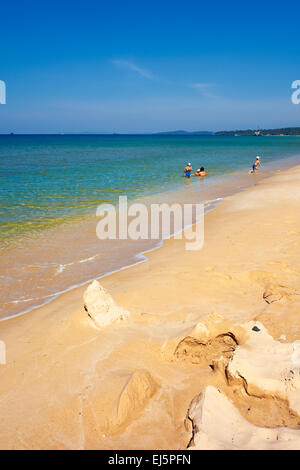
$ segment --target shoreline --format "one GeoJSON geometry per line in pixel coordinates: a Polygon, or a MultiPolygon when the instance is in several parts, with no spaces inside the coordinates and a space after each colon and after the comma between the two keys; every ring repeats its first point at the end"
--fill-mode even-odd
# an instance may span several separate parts
{"type": "MultiPolygon", "coordinates": [[[[51,302],[65,293],[82,286],[86,285],[94,279],[100,279],[122,270],[127,269],[147,260],[145,253],[158,249],[163,245],[164,240],[159,239],[155,243],[149,240],[143,244],[147,245],[139,251],[132,251],[124,264],[108,270],[98,275],[93,273],[84,280],[73,283],[56,292],[47,294],[41,297],[42,302],[36,304],[17,312],[5,315],[0,318],[0,322],[26,314],[51,302]]],[[[226,184],[215,183],[208,187],[208,196],[215,196],[215,202],[228,196],[248,188],[269,177],[277,171],[275,166],[277,161],[270,162],[265,170],[266,174],[262,173],[255,176],[256,182],[250,180],[252,176],[246,176],[243,171],[238,171],[236,175],[241,177],[241,186],[236,187],[237,181],[233,173],[230,176],[232,181],[226,184]],[[217,196],[221,193],[221,197],[217,196]]],[[[178,188],[175,190],[169,190],[161,193],[162,201],[173,202],[174,198],[179,197],[185,194],[184,188],[178,188]]],[[[34,302],[39,299],[29,297],[27,300],[22,298],[10,300],[7,304],[20,304],[30,302],[34,302]]],[[[287,167],[294,166],[299,157],[290,157],[287,161],[282,162],[282,166],[287,164],[287,167]]],[[[188,193],[188,199],[192,201],[196,201],[195,184],[188,189],[193,189],[188,193]]],[[[152,195],[144,199],[149,205],[149,201],[154,200],[158,195],[152,195]]],[[[74,228],[80,231],[81,224],[85,222],[75,223],[74,228]]],[[[60,269],[63,264],[57,264],[53,263],[53,268],[60,269]]],[[[88,259],[96,258],[100,255],[98,251],[88,259]]],[[[38,242],[39,238],[32,238],[31,243],[38,242]]],[[[73,264],[80,264],[83,260],[77,260],[73,264]]],[[[204,200],[206,204],[213,201],[204,200]]],[[[54,229],[53,236],[55,237],[56,229],[54,229]]],[[[62,236],[63,232],[57,232],[62,236]]],[[[52,267],[52,263],[48,266],[52,267]]],[[[54,277],[59,273],[57,272],[54,277]]]]}
{"type": "MultiPolygon", "coordinates": [[[[300,339],[299,300],[293,289],[297,289],[299,277],[299,233],[300,169],[299,165],[258,182],[255,186],[226,198],[217,208],[206,215],[205,222],[206,231],[204,248],[197,253],[184,251],[184,240],[167,239],[162,248],[151,252],[148,261],[103,278],[101,283],[117,303],[130,312],[130,318],[102,330],[94,327],[83,307],[83,286],[68,292],[48,304],[25,315],[0,323],[0,337],[7,345],[7,365],[0,367],[0,385],[2,425],[0,429],[0,448],[95,449],[185,449],[192,438],[192,430],[185,422],[190,403],[208,385],[218,386],[234,404],[242,415],[257,427],[269,417],[268,404],[257,410],[252,402],[249,417],[243,402],[207,363],[194,362],[193,357],[173,356],[180,342],[191,336],[196,326],[210,315],[222,315],[227,321],[239,325],[251,320],[260,321],[277,342],[290,342],[300,339]],[[267,303],[263,296],[267,289],[283,289],[287,291],[282,300],[267,303]]],[[[282,426],[282,417],[274,412],[269,427],[282,426]]],[[[269,362],[264,358],[264,368],[269,362]]]]}
{"type": "MultiPolygon", "coordinates": [[[[34,310],[41,308],[51,302],[57,299],[62,295],[73,290],[78,288],[83,287],[90,283],[94,280],[100,280],[104,278],[119,272],[136,266],[140,264],[148,261],[146,254],[151,252],[157,250],[163,246],[165,241],[173,238],[176,234],[184,232],[187,229],[197,224],[197,222],[193,222],[192,224],[187,225],[182,229],[173,233],[173,231],[167,238],[159,239],[154,247],[147,249],[136,254],[134,256],[135,261],[130,264],[122,266],[114,270],[105,273],[95,278],[94,277],[82,282],[83,283],[72,285],[64,290],[48,296],[50,298],[44,302],[35,306],[31,307],[27,310],[22,311],[18,313],[6,316],[0,318],[0,322],[19,317],[28,313],[34,310]]],[[[212,201],[205,201],[205,204],[215,203],[217,207],[218,202],[222,202],[222,197],[212,201]]],[[[216,208],[214,207],[205,212],[205,216],[209,212],[214,210],[216,208]]],[[[17,303],[23,301],[11,301],[11,303],[17,303]]]]}

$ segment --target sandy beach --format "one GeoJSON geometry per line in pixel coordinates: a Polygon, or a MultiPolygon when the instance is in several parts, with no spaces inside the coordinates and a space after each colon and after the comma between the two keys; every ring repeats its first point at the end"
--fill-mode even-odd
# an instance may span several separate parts
{"type": "Polygon", "coordinates": [[[202,251],[185,251],[185,240],[167,240],[162,247],[148,254],[148,261],[101,279],[100,283],[118,306],[129,312],[129,316],[104,328],[99,328],[85,310],[83,298],[87,286],[74,289],[46,305],[22,316],[0,322],[0,339],[6,343],[7,365],[0,365],[0,449],[164,449],[209,448],[300,448],[299,365],[290,358],[294,342],[300,340],[300,239],[300,165],[283,171],[223,200],[216,209],[205,215],[205,242],[202,251]],[[229,424],[244,430],[244,441],[228,441],[226,435],[229,424]]]}

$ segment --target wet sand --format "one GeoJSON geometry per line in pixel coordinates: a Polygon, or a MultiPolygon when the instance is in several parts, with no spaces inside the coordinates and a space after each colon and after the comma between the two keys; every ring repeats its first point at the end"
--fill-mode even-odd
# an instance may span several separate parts
{"type": "MultiPolygon", "coordinates": [[[[221,314],[228,322],[243,323],[252,320],[260,321],[276,341],[300,341],[299,291],[300,241],[300,165],[259,182],[253,187],[224,199],[217,209],[205,215],[205,243],[203,249],[197,252],[185,250],[185,240],[166,240],[162,248],[148,254],[148,261],[102,279],[101,283],[117,303],[130,312],[130,318],[101,330],[94,326],[83,307],[84,287],[73,289],[47,305],[20,317],[0,322],[0,339],[7,344],[7,365],[0,365],[0,448],[8,449],[185,449],[192,438],[191,423],[186,419],[191,400],[208,385],[221,386],[221,379],[209,365],[175,353],[178,344],[191,333],[197,323],[212,314],[221,314]],[[291,291],[268,304],[265,293],[268,289],[291,291]]],[[[243,401],[224,386],[223,390],[245,418],[255,425],[282,426],[282,416],[268,422],[268,409],[261,407],[246,417],[243,401]]],[[[295,422],[285,420],[288,426],[295,427],[295,422]]]]}

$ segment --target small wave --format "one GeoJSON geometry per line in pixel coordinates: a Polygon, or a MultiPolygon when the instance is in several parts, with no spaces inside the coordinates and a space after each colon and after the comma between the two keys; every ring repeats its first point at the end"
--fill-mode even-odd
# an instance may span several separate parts
{"type": "Polygon", "coordinates": [[[84,263],[92,260],[99,256],[99,254],[92,256],[88,258],[80,260],[80,261],[77,262],[79,263],[84,263]]]}
{"type": "Polygon", "coordinates": [[[28,299],[24,299],[12,300],[4,303],[4,305],[14,304],[18,304],[19,303],[32,301],[36,300],[40,300],[39,298],[35,299],[34,298],[30,298],[28,299]]]}
{"type": "Polygon", "coordinates": [[[57,275],[61,273],[65,270],[66,265],[64,265],[60,264],[57,269],[55,275],[57,275]]]}
{"type": "Polygon", "coordinates": [[[99,256],[99,253],[88,258],[83,259],[76,261],[64,264],[60,264],[57,268],[55,275],[57,275],[63,272],[66,268],[71,266],[74,265],[88,262],[93,260],[99,256]]]}
{"type": "MultiPolygon", "coordinates": [[[[55,275],[57,275],[64,271],[67,267],[77,264],[79,264],[91,261],[100,256],[99,252],[98,254],[91,256],[88,258],[86,258],[71,262],[62,264],[58,264],[54,262],[36,265],[25,265],[20,268],[24,270],[37,269],[43,269],[47,268],[52,267],[56,268],[56,272],[55,275]]],[[[0,278],[6,278],[6,276],[0,276],[0,278]]]]}

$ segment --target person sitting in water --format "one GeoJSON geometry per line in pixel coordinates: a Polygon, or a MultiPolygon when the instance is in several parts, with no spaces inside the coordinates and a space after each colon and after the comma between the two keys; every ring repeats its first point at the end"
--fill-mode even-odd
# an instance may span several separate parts
{"type": "Polygon", "coordinates": [[[189,178],[191,177],[192,167],[191,163],[187,163],[189,164],[184,168],[184,173],[185,177],[189,178]]]}
{"type": "Polygon", "coordinates": [[[256,173],[258,169],[258,164],[262,169],[261,161],[260,163],[260,158],[261,157],[257,156],[255,161],[253,165],[252,164],[252,168],[249,172],[249,174],[252,173],[256,173]]]}
{"type": "Polygon", "coordinates": [[[204,168],[205,167],[201,167],[199,170],[198,168],[194,175],[197,176],[202,177],[206,176],[207,173],[206,172],[204,168]]]}

